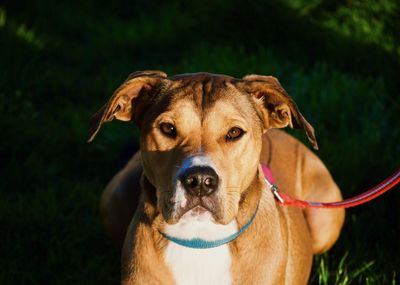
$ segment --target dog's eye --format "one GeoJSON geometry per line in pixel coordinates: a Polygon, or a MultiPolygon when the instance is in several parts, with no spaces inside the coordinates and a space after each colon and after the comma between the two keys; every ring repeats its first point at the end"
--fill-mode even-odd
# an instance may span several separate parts
{"type": "Polygon", "coordinates": [[[174,125],[170,123],[161,123],[160,125],[160,129],[163,134],[169,137],[174,138],[176,137],[176,129],[174,125]]]}
{"type": "Polygon", "coordinates": [[[244,132],[245,133],[241,128],[237,127],[234,127],[230,129],[226,135],[226,137],[225,137],[227,141],[231,141],[236,140],[243,136],[244,132]]]}

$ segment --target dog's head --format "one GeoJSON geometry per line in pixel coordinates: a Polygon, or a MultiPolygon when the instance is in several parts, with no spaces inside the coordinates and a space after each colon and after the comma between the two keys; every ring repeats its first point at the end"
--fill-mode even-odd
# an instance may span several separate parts
{"type": "Polygon", "coordinates": [[[134,72],[114,93],[108,103],[92,117],[89,142],[93,139],[103,123],[115,119],[135,122],[141,131],[140,146],[144,173],[147,179],[154,187],[158,210],[167,223],[174,224],[187,212],[191,210],[197,213],[207,212],[211,214],[216,223],[226,224],[233,220],[237,214],[241,197],[256,178],[260,158],[262,134],[270,128],[280,128],[288,126],[303,129],[313,146],[317,148],[313,128],[300,113],[295,103],[282,87],[276,78],[270,76],[250,75],[238,80],[229,76],[204,73],[186,74],[169,77],[161,71],[134,72]]]}

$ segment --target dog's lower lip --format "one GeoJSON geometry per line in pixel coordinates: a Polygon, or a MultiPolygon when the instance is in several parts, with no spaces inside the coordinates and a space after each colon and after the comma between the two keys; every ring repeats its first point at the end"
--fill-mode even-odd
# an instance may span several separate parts
{"type": "Polygon", "coordinates": [[[200,205],[198,206],[197,206],[193,208],[192,207],[192,212],[195,214],[201,214],[206,212],[209,211],[209,210],[200,205]]]}
{"type": "Polygon", "coordinates": [[[194,212],[192,213],[194,214],[198,214],[198,215],[202,214],[206,212],[211,212],[209,213],[214,214],[214,212],[201,204],[198,204],[188,208],[182,210],[179,214],[180,218],[181,217],[190,211],[194,212]]]}

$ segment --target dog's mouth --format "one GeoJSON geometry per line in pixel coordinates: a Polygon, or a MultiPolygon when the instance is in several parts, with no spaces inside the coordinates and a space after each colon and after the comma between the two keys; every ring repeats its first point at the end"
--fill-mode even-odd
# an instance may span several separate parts
{"type": "Polygon", "coordinates": [[[207,209],[202,206],[198,205],[189,210],[185,212],[181,215],[181,219],[189,217],[189,218],[194,219],[200,221],[214,221],[213,215],[211,211],[207,209]]]}
{"type": "Polygon", "coordinates": [[[179,214],[181,217],[186,214],[190,212],[190,213],[192,216],[196,216],[201,215],[207,212],[211,213],[212,214],[214,213],[213,209],[208,208],[207,206],[200,202],[200,203],[191,207],[186,207],[182,209],[179,213],[179,214]]]}
{"type": "Polygon", "coordinates": [[[196,217],[203,218],[208,217],[209,220],[215,221],[219,221],[221,218],[221,214],[220,212],[221,208],[219,204],[214,197],[192,197],[191,199],[187,199],[186,202],[175,206],[170,219],[166,219],[167,223],[174,224],[184,217],[196,217]]]}

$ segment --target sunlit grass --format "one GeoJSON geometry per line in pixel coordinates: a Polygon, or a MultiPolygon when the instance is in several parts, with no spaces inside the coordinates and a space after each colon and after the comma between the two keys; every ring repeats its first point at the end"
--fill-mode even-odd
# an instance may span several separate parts
{"type": "Polygon", "coordinates": [[[339,1],[333,2],[318,0],[305,1],[301,0],[284,0],[287,4],[297,10],[303,17],[307,17],[311,20],[328,29],[335,33],[342,35],[359,42],[374,44],[383,48],[388,52],[392,52],[400,56],[400,47],[398,44],[398,23],[399,25],[398,15],[400,8],[399,2],[393,1],[348,1],[345,3],[339,1]]]}
{"type": "Polygon", "coordinates": [[[361,284],[367,284],[371,269],[373,269],[374,261],[367,262],[363,261],[360,265],[355,265],[350,261],[349,256],[349,252],[346,252],[341,258],[336,268],[330,265],[329,259],[329,255],[325,254],[321,256],[317,256],[314,261],[315,262],[314,267],[316,269],[315,276],[318,276],[317,284],[324,285],[338,285],[361,284]],[[349,266],[349,260],[351,264],[349,266]]]}

